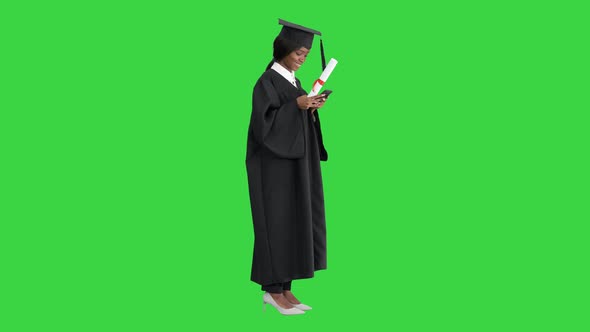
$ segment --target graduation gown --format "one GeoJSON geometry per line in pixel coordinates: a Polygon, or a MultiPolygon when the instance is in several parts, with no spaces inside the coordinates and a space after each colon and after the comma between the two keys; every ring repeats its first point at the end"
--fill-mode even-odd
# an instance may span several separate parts
{"type": "Polygon", "coordinates": [[[320,163],[327,160],[327,153],[323,145],[318,110],[313,114],[308,110],[300,110],[297,105],[296,98],[306,93],[297,78],[297,88],[272,69],[268,69],[259,79],[254,87],[252,110],[248,134],[246,161],[250,199],[255,238],[251,274],[251,280],[262,285],[286,282],[291,280],[314,277],[314,271],[327,269],[326,250],[326,233],[323,190],[320,163]]]}

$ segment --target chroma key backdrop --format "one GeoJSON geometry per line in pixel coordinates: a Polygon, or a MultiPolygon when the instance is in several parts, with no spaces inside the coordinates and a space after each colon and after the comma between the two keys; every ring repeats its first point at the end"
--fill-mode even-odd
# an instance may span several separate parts
{"type": "MultiPolygon", "coordinates": [[[[0,166],[0,331],[8,331],[322,331],[556,331],[588,331],[588,134],[588,9],[574,1],[471,1],[381,2],[161,1],[75,2],[59,1],[0,5],[0,166]],[[324,141],[330,159],[322,165],[326,209],[328,269],[317,272],[314,278],[293,282],[293,293],[314,309],[299,317],[285,317],[270,307],[263,313],[261,287],[249,280],[254,238],[245,165],[246,143],[253,86],[272,57],[272,41],[280,31],[279,18],[321,31],[327,57],[339,60],[324,88],[334,91],[321,111],[324,141]]],[[[308,91],[321,72],[318,37],[297,76],[308,91]]]]}

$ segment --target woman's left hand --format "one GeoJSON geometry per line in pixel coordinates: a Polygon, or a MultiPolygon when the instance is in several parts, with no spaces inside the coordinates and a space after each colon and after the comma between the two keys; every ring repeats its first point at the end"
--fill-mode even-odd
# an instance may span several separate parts
{"type": "Polygon", "coordinates": [[[325,103],[326,99],[324,95],[321,95],[322,97],[319,101],[313,104],[311,105],[313,105],[310,109],[312,113],[316,112],[314,111],[322,107],[325,103]]]}

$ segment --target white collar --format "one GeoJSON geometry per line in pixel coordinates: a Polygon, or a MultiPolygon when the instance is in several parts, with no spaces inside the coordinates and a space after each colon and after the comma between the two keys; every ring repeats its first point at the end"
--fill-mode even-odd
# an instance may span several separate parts
{"type": "Polygon", "coordinates": [[[286,79],[292,84],[296,87],[297,87],[296,83],[295,74],[293,71],[290,71],[285,68],[277,62],[274,62],[271,68],[272,69],[274,70],[286,79]]]}

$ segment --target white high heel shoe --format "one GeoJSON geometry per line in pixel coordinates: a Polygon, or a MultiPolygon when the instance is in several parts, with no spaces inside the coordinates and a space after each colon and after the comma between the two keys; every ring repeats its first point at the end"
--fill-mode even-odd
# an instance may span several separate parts
{"type": "Polygon", "coordinates": [[[291,308],[284,308],[277,304],[276,302],[268,292],[265,292],[263,296],[263,309],[265,312],[266,308],[266,303],[270,304],[278,310],[281,314],[286,315],[295,315],[304,314],[305,312],[295,307],[291,308]]]}
{"type": "Polygon", "coordinates": [[[302,303],[298,304],[295,304],[291,303],[294,307],[300,310],[305,311],[310,310],[313,308],[309,306],[302,303]]]}

